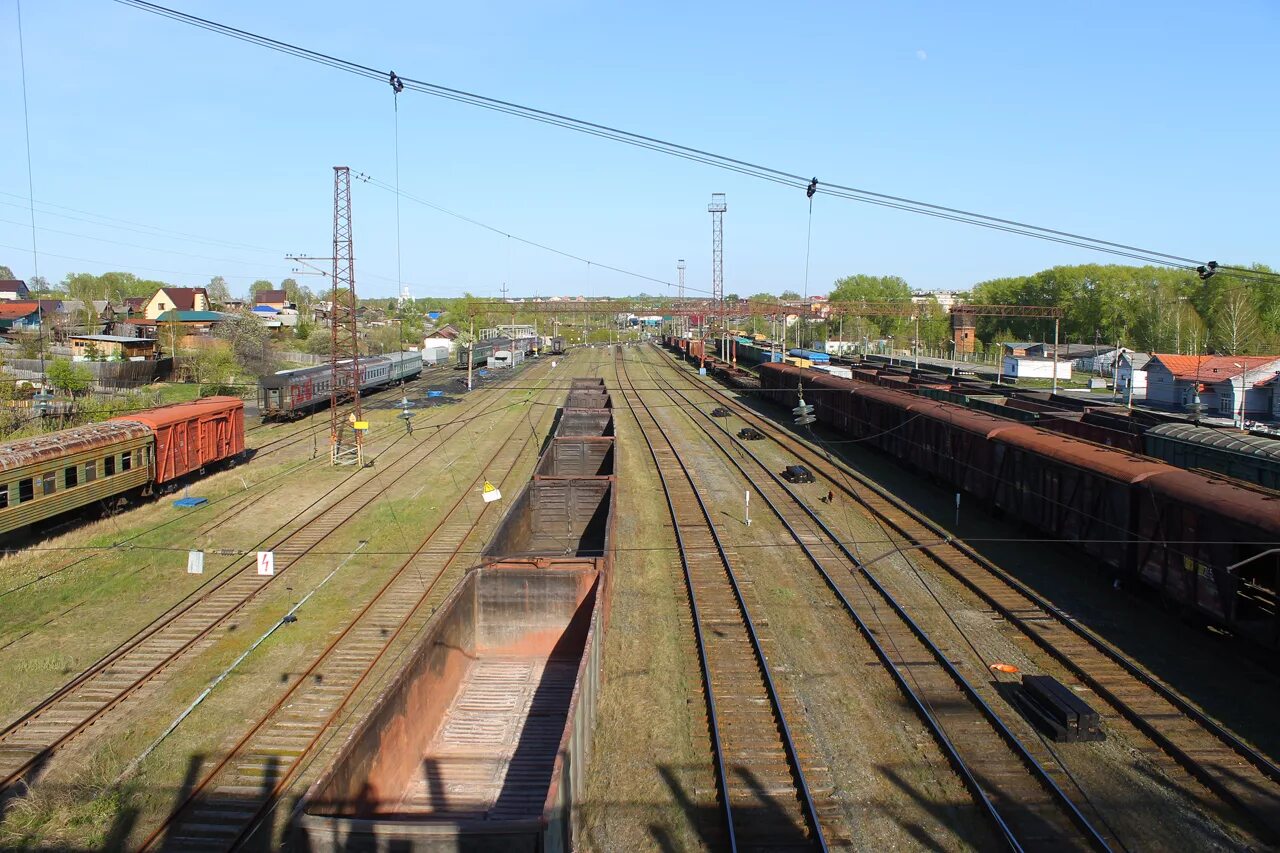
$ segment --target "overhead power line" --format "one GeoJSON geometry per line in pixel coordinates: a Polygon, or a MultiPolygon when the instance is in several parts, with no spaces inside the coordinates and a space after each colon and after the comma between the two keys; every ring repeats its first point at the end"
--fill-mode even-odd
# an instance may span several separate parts
{"type": "MultiPolygon", "coordinates": [[[[561,249],[510,233],[502,229],[415,196],[371,176],[366,173],[357,173],[356,178],[365,183],[427,207],[512,240],[595,267],[612,271],[620,274],[670,287],[677,287],[673,283],[654,277],[583,257],[561,249]]],[[[706,293],[710,291],[696,291],[706,293]]]]}
{"type": "MultiPolygon", "coordinates": [[[[1106,253],[1154,264],[1198,271],[1204,276],[1215,271],[1280,279],[1280,274],[1260,272],[1145,248],[1009,219],[823,180],[815,189],[818,193],[1106,253]]],[[[404,89],[502,113],[673,156],[806,191],[812,187],[814,178],[700,149],[529,106],[493,98],[397,74],[404,89]]],[[[116,0],[116,2],[196,27],[370,79],[384,86],[391,71],[375,68],[141,0],[116,0]]]]}

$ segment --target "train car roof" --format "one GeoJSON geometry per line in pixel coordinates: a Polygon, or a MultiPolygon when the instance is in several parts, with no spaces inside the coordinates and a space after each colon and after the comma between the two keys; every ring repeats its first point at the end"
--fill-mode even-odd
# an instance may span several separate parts
{"type": "Polygon", "coordinates": [[[131,421],[141,423],[149,427],[156,428],[204,416],[219,415],[229,412],[242,411],[244,407],[244,401],[238,397],[228,396],[212,396],[197,400],[163,406],[129,415],[112,418],[109,422],[131,421]]]}
{"type": "Polygon", "coordinates": [[[128,420],[113,421],[71,428],[33,437],[0,444],[0,472],[12,470],[45,461],[61,459],[69,455],[134,439],[152,436],[152,430],[141,423],[128,420]]]}
{"type": "Polygon", "coordinates": [[[1280,464],[1280,440],[1250,434],[1242,431],[1226,430],[1183,423],[1166,423],[1149,428],[1146,433],[1182,443],[1207,446],[1237,454],[1268,461],[1274,464],[1280,464]]]}
{"type": "Polygon", "coordinates": [[[1164,495],[1182,504],[1210,508],[1220,515],[1252,526],[1280,540],[1280,494],[1248,484],[1240,484],[1228,479],[1164,465],[1163,471],[1148,479],[1146,485],[1155,493],[1164,495]]]}

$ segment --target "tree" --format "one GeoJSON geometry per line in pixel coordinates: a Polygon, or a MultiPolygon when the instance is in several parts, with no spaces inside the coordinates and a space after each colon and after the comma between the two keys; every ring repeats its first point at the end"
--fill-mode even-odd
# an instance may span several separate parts
{"type": "MultiPolygon", "coordinates": [[[[905,280],[897,276],[877,276],[858,274],[839,279],[835,282],[829,298],[832,303],[859,302],[909,301],[911,297],[911,288],[905,280]]],[[[882,336],[892,335],[900,340],[909,322],[904,319],[886,316],[870,316],[858,319],[855,323],[860,338],[866,330],[882,336]]],[[[915,335],[913,328],[909,335],[915,335]]]]}
{"type": "Polygon", "coordinates": [[[748,297],[748,302],[763,303],[772,303],[778,301],[778,297],[766,292],[761,292],[748,297]]]}
{"type": "Polygon", "coordinates": [[[194,378],[200,384],[199,392],[201,396],[220,394],[238,395],[235,385],[238,368],[235,356],[230,346],[224,344],[215,346],[205,346],[196,351],[191,361],[194,378]]]}
{"type": "Polygon", "coordinates": [[[34,275],[28,282],[28,289],[32,292],[51,292],[51,288],[47,278],[39,275],[34,275]]]}
{"type": "Polygon", "coordinates": [[[249,294],[249,301],[254,302],[258,292],[273,290],[277,289],[273,283],[264,279],[260,279],[253,282],[250,287],[249,294]]]}
{"type": "Polygon", "coordinates": [[[286,278],[281,281],[279,289],[283,290],[288,301],[297,305],[300,309],[310,304],[310,292],[301,287],[296,279],[292,278],[286,278]]]}
{"type": "Polygon", "coordinates": [[[15,276],[11,268],[5,265],[0,265],[0,279],[9,280],[14,280],[15,276]]]}
{"type": "Polygon", "coordinates": [[[1259,326],[1256,313],[1249,295],[1243,289],[1237,288],[1227,294],[1213,320],[1213,345],[1220,353],[1228,355],[1241,355],[1253,349],[1258,336],[1259,326]]]}
{"type": "Polygon", "coordinates": [[[60,358],[52,361],[48,366],[46,372],[47,378],[54,388],[65,392],[73,398],[78,394],[88,390],[93,380],[93,374],[85,367],[73,364],[69,359],[60,358]]]}
{"type": "Polygon", "coordinates": [[[223,305],[231,298],[230,289],[224,277],[220,276],[213,276],[206,287],[206,291],[210,302],[217,305],[223,305]]]}
{"type": "Polygon", "coordinates": [[[740,301],[740,296],[736,293],[725,294],[724,300],[728,302],[736,302],[740,301]]]}
{"type": "Polygon", "coordinates": [[[784,301],[794,301],[801,300],[803,297],[798,292],[791,290],[784,290],[779,298],[784,301]]]}
{"type": "Polygon", "coordinates": [[[260,320],[247,312],[231,315],[217,327],[216,337],[230,342],[233,355],[243,372],[256,376],[271,372],[275,364],[275,356],[270,343],[270,333],[260,320]]]}

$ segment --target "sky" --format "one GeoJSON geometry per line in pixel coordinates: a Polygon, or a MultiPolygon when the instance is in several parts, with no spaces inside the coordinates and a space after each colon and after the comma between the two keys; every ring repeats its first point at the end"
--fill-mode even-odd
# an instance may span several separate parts
{"type": "MultiPolygon", "coordinates": [[[[103,0],[26,0],[21,9],[38,252],[33,261],[16,0],[0,0],[0,261],[22,278],[122,270],[184,286],[222,275],[239,294],[257,277],[278,281],[297,267],[284,254],[331,254],[333,165],[395,184],[398,136],[400,190],[514,235],[668,283],[633,278],[530,247],[401,197],[399,242],[395,194],[357,181],[352,192],[357,289],[361,296],[393,296],[401,280],[415,297],[534,295],[672,293],[677,258],[685,258],[690,296],[711,289],[711,193],[725,192],[724,269],[726,293],[827,292],[836,278],[856,273],[903,276],[915,289],[966,289],[976,282],[1068,263],[1112,262],[1108,255],[819,195],[813,205],[796,189],[413,92],[394,98],[390,87],[103,0]]],[[[1280,265],[1275,198],[1280,197],[1280,111],[1273,109],[1280,70],[1280,3],[1254,2],[998,3],[697,3],[507,2],[358,4],[333,0],[168,0],[179,10],[410,77],[558,112],[836,183],[982,212],[1205,260],[1280,265]]]]}

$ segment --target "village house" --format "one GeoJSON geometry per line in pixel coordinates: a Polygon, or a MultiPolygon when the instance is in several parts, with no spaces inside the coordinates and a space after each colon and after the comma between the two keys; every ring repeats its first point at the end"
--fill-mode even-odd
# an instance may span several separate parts
{"type": "Polygon", "coordinates": [[[98,360],[103,361],[147,360],[156,359],[157,343],[154,339],[137,338],[115,335],[89,334],[91,335],[70,335],[69,340],[74,361],[98,360]]]}
{"type": "Polygon", "coordinates": [[[293,303],[288,300],[285,290],[281,289],[279,290],[266,290],[257,292],[254,299],[255,307],[269,307],[278,310],[295,307],[293,303]]]}
{"type": "Polygon", "coordinates": [[[37,328],[40,322],[39,302],[35,301],[24,301],[2,300],[0,304],[0,331],[7,331],[37,328]]]}
{"type": "Polygon", "coordinates": [[[142,312],[145,319],[156,321],[164,314],[171,311],[186,312],[210,312],[209,298],[205,288],[166,287],[160,289],[146,302],[142,312]]]}
{"type": "Polygon", "coordinates": [[[1164,354],[1153,354],[1147,366],[1147,403],[1185,411],[1198,401],[1206,414],[1244,419],[1253,418],[1270,418],[1274,411],[1274,394],[1280,369],[1280,355],[1250,356],[1207,356],[1164,354]]]}
{"type": "Polygon", "coordinates": [[[28,299],[30,294],[25,281],[19,280],[0,280],[0,300],[15,301],[24,301],[28,299]]]}

